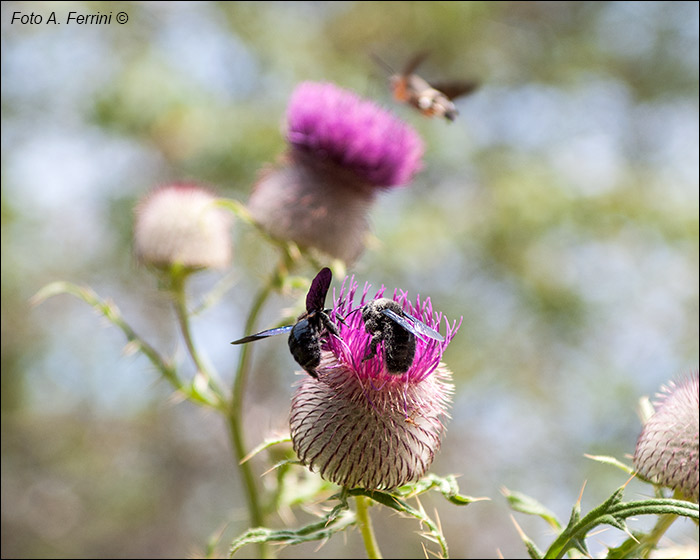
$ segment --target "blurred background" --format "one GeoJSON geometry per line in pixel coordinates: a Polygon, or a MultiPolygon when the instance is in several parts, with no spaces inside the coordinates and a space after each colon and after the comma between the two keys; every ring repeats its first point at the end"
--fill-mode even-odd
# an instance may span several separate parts
{"type": "MultiPolygon", "coordinates": [[[[625,482],[625,473],[584,458],[583,453],[613,455],[628,462],[640,430],[636,402],[667,381],[698,367],[698,2],[2,2],[2,557],[159,557],[206,554],[209,541],[224,556],[231,540],[247,528],[247,511],[222,418],[190,403],[173,403],[171,391],[143,356],[123,354],[124,337],[76,299],[62,295],[33,308],[28,301],[44,284],[61,279],[92,286],[101,296],[113,299],[136,330],[161,351],[188,363],[170,305],[151,274],[135,265],[131,252],[132,207],[151,188],[175,180],[195,180],[244,203],[260,169],[285,149],[282,129],[287,99],[303,80],[331,81],[378,101],[417,128],[426,144],[425,168],[409,187],[383,194],[371,212],[375,242],[351,271],[361,280],[431,297],[435,308],[465,322],[444,358],[455,374],[456,393],[446,438],[431,471],[438,474],[459,473],[462,493],[492,499],[459,509],[439,497],[422,499],[426,512],[437,510],[453,557],[523,557],[525,553],[499,489],[503,486],[535,496],[566,522],[585,480],[582,508],[587,512],[625,482]],[[460,113],[455,123],[428,119],[391,101],[384,70],[370,58],[373,52],[396,69],[423,48],[432,52],[419,72],[427,79],[478,79],[479,91],[456,102],[460,113]],[[51,11],[64,23],[68,12],[113,14],[111,25],[46,24],[51,11]],[[42,14],[43,24],[11,23],[13,12],[42,14]],[[114,21],[120,10],[129,15],[126,25],[114,21]]],[[[241,335],[254,292],[276,263],[276,254],[253,230],[237,223],[230,292],[193,323],[196,342],[228,383],[239,353],[229,342],[241,335]]],[[[252,447],[274,431],[285,431],[296,366],[281,339],[256,346],[246,405],[247,442],[252,447]]],[[[379,543],[387,557],[423,557],[416,522],[373,508],[379,543]]],[[[316,554],[316,543],[281,550],[280,557],[364,557],[361,539],[356,531],[332,539],[316,554]]],[[[517,520],[542,549],[554,536],[543,521],[517,514],[517,520]]],[[[295,300],[280,296],[268,301],[258,326],[272,326],[295,300]]],[[[199,273],[189,288],[195,302],[226,273],[199,273]]],[[[679,521],[668,536],[680,544],[698,539],[696,526],[679,521]]],[[[625,538],[610,528],[591,543],[593,554],[625,538]]],[[[651,487],[632,482],[627,499],[649,495],[651,487]]],[[[258,550],[249,546],[238,556],[253,557],[258,550]]],[[[640,519],[633,528],[650,527],[652,519],[640,519]]],[[[292,525],[310,520],[301,512],[292,525]]]]}

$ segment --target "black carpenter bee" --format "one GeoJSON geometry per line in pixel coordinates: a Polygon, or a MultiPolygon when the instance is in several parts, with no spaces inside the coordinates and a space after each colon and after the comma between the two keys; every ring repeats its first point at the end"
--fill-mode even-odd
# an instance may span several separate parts
{"type": "Polygon", "coordinates": [[[321,339],[328,333],[340,337],[340,332],[327,314],[328,310],[324,309],[326,296],[332,280],[332,271],[328,268],[323,268],[316,276],[312,282],[306,298],[306,311],[299,316],[295,324],[267,330],[234,341],[230,344],[241,344],[289,332],[288,345],[294,359],[312,377],[317,379],[318,375],[315,368],[320,364],[321,354],[321,339]]]}
{"type": "Polygon", "coordinates": [[[404,312],[400,304],[388,298],[380,298],[369,302],[361,309],[366,332],[372,335],[369,352],[362,361],[368,360],[376,355],[379,343],[384,341],[384,362],[389,373],[400,375],[408,371],[413,362],[416,349],[416,336],[429,338],[440,341],[444,341],[444,337],[436,331],[416,318],[404,312]]]}
{"type": "MultiPolygon", "coordinates": [[[[458,112],[452,100],[460,96],[471,93],[478,87],[478,83],[474,81],[455,81],[430,83],[414,73],[417,68],[427,57],[428,52],[420,52],[410,59],[401,73],[395,73],[390,69],[393,75],[389,78],[393,96],[397,101],[411,105],[417,109],[424,115],[429,117],[438,116],[444,117],[450,121],[454,121],[458,112]]],[[[384,62],[378,59],[383,66],[388,67],[384,62]]]]}

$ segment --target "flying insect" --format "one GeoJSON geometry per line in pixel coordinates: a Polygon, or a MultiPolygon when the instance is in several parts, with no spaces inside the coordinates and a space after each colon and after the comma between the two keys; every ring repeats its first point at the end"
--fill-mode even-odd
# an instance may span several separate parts
{"type": "Polygon", "coordinates": [[[416,318],[404,312],[401,305],[395,301],[387,298],[380,298],[368,302],[362,309],[362,318],[364,322],[366,332],[372,335],[368,353],[362,361],[375,357],[379,343],[384,342],[384,362],[389,373],[400,375],[408,371],[414,360],[416,348],[416,337],[426,337],[439,341],[444,341],[444,336],[416,318]]]}
{"type": "Polygon", "coordinates": [[[288,343],[291,354],[297,363],[312,377],[317,378],[318,374],[316,369],[320,363],[321,355],[321,343],[324,336],[331,334],[339,337],[340,333],[337,327],[332,321],[327,313],[331,310],[324,309],[326,297],[332,280],[332,271],[326,267],[321,270],[313,280],[306,298],[306,311],[299,316],[295,324],[266,330],[234,341],[230,344],[242,344],[277,335],[289,333],[288,343]]]}
{"type": "Polygon", "coordinates": [[[424,79],[414,73],[418,66],[424,61],[428,54],[428,51],[418,53],[410,59],[401,73],[395,73],[380,58],[374,56],[384,67],[389,68],[393,75],[389,79],[393,95],[396,101],[408,104],[414,107],[424,115],[430,117],[438,116],[443,117],[450,121],[454,121],[458,113],[453,100],[460,96],[470,94],[478,87],[478,83],[474,81],[454,81],[436,82],[431,85],[424,79]]]}

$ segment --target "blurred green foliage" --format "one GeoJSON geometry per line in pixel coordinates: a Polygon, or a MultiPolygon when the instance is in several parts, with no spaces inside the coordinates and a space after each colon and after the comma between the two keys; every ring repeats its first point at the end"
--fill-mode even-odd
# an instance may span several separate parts
{"type": "MultiPolygon", "coordinates": [[[[375,243],[353,271],[359,280],[431,296],[435,308],[465,324],[444,358],[456,374],[457,392],[448,435],[433,471],[462,473],[461,490],[495,500],[474,516],[468,508],[455,512],[436,502],[453,557],[522,556],[522,546],[497,495],[501,484],[534,496],[566,516],[585,478],[594,504],[622,483],[618,476],[582,459],[583,452],[620,455],[633,450],[639,427],[634,411],[637,398],[698,363],[698,4],[694,2],[209,2],[198,3],[6,2],[2,6],[2,557],[176,556],[204,551],[209,538],[223,529],[218,554],[245,528],[245,511],[222,425],[189,405],[167,406],[168,389],[142,359],[120,357],[120,333],[102,328],[87,308],[63,298],[30,310],[27,300],[43,285],[59,278],[92,285],[103,297],[113,297],[142,335],[168,351],[177,346],[170,308],[151,277],[130,260],[131,207],[149,189],[169,181],[192,180],[211,186],[220,194],[245,201],[259,171],[283,151],[284,106],[295,85],[304,80],[331,80],[389,107],[419,130],[426,143],[425,169],[411,187],[384,194],[372,213],[375,243]],[[420,70],[429,79],[473,77],[483,84],[477,93],[458,102],[460,115],[455,123],[427,120],[408,108],[392,105],[384,71],[370,59],[374,52],[396,69],[422,48],[432,52],[420,70]],[[11,25],[12,12],[53,12],[127,12],[126,26],[11,25]]],[[[229,379],[236,357],[228,342],[240,334],[255,288],[272,266],[275,254],[253,231],[236,227],[234,287],[218,307],[198,319],[196,338],[229,379]]],[[[285,426],[293,365],[282,344],[256,350],[257,373],[249,391],[248,440],[254,444],[285,426]]],[[[380,544],[395,557],[418,557],[417,541],[401,538],[409,521],[379,518],[380,544]]],[[[347,543],[331,540],[320,554],[351,558],[361,554],[359,536],[347,543]]],[[[271,325],[295,302],[287,295],[269,303],[262,320],[271,325]]],[[[282,557],[312,557],[312,545],[282,550],[282,557]]],[[[195,299],[218,279],[209,275],[192,286],[195,299]]],[[[536,541],[539,525],[523,526],[536,541]]]]}

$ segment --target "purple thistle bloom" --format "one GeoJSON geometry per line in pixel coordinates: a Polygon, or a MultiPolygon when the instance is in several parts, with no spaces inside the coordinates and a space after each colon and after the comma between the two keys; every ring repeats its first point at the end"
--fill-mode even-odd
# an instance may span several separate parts
{"type": "Polygon", "coordinates": [[[420,168],[423,151],[422,142],[414,129],[371,101],[363,100],[354,93],[340,88],[331,83],[304,82],[298,86],[292,96],[287,110],[288,130],[287,139],[294,148],[323,160],[327,160],[354,172],[374,187],[400,186],[406,184],[420,168]]]}
{"type": "Polygon", "coordinates": [[[678,491],[687,499],[697,502],[699,495],[698,465],[699,461],[699,373],[695,372],[676,384],[672,382],[657,395],[658,400],[654,403],[656,411],[646,423],[637,443],[634,459],[635,467],[640,475],[654,483],[678,491]]]}
{"type": "Polygon", "coordinates": [[[422,141],[414,129],[374,103],[329,83],[305,82],[298,86],[291,98],[287,112],[289,149],[276,165],[264,169],[251,195],[248,207],[255,220],[275,237],[318,249],[334,257],[353,263],[362,252],[368,227],[367,212],[380,188],[406,185],[420,168],[423,149],[422,141]]]}
{"type": "MultiPolygon", "coordinates": [[[[324,478],[342,486],[390,490],[417,480],[426,472],[439,448],[445,428],[443,423],[454,387],[451,383],[452,374],[441,360],[444,350],[455,335],[461,324],[445,322],[444,341],[417,339],[415,357],[407,371],[399,375],[388,372],[384,362],[383,341],[377,354],[367,360],[372,335],[366,332],[361,310],[366,302],[383,297],[385,289],[381,288],[371,299],[368,295],[370,286],[366,284],[358,306],[354,301],[358,284],[352,279],[346,280],[329,314],[340,330],[340,338],[332,336],[323,344],[321,364],[317,369],[318,379],[305,376],[293,397],[290,424],[293,446],[301,462],[324,478]],[[345,324],[336,321],[336,317],[344,318],[345,324]]],[[[410,301],[405,292],[395,291],[392,298],[409,314],[435,330],[439,330],[443,316],[433,312],[430,299],[410,301]]]]}

